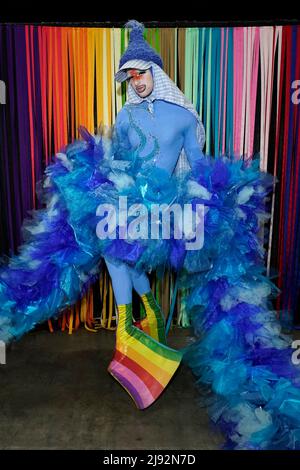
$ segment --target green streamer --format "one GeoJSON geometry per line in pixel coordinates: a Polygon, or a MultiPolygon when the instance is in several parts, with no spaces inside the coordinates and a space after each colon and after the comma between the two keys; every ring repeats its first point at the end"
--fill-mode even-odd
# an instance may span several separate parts
{"type": "Polygon", "coordinates": [[[234,147],[233,146],[233,28],[229,28],[228,35],[228,58],[227,62],[228,66],[227,79],[227,91],[226,89],[227,97],[227,101],[226,124],[226,151],[232,155],[234,147]]]}
{"type": "MultiPolygon", "coordinates": [[[[125,51],[125,34],[128,34],[128,31],[124,28],[122,28],[121,31],[121,54],[122,56],[125,51]]],[[[126,101],[126,82],[122,82],[121,84],[122,100],[122,105],[124,105],[126,101]]]]}
{"type": "Polygon", "coordinates": [[[212,28],[212,75],[213,79],[212,88],[212,125],[214,145],[214,156],[216,157],[219,153],[219,143],[220,139],[219,124],[219,116],[220,94],[220,41],[221,39],[220,28],[212,28]]]}
{"type": "Polygon", "coordinates": [[[191,54],[192,50],[191,43],[191,28],[186,28],[185,35],[185,82],[184,93],[189,100],[192,101],[192,78],[191,74],[192,64],[191,65],[192,58],[191,54]]]}

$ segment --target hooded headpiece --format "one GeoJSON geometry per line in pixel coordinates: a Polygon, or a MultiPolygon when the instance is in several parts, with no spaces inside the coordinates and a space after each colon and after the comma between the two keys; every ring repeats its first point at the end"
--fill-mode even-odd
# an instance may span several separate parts
{"type": "MultiPolygon", "coordinates": [[[[144,70],[151,68],[152,72],[154,85],[152,93],[146,98],[139,97],[129,82],[127,100],[125,104],[137,104],[145,100],[148,102],[149,111],[151,110],[154,100],[162,100],[176,104],[183,107],[191,112],[197,120],[197,137],[202,151],[205,141],[205,132],[204,127],[196,110],[193,105],[186,97],[171,79],[163,70],[163,63],[161,57],[146,42],[143,37],[143,32],[144,26],[135,20],[131,20],[124,26],[133,28],[130,35],[130,41],[127,49],[121,58],[118,71],[115,76],[116,81],[122,81],[127,79],[127,70],[134,68],[144,70]]],[[[182,150],[181,154],[176,166],[175,173],[180,173],[188,170],[190,166],[187,160],[184,150],[182,150]]]]}

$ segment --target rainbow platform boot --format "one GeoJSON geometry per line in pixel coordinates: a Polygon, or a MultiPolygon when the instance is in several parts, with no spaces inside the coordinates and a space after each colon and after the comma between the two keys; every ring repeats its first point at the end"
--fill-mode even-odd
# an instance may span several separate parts
{"type": "Polygon", "coordinates": [[[125,304],[123,305],[118,305],[118,323],[116,333],[116,345],[113,358],[108,367],[108,371],[125,389],[134,401],[138,409],[144,409],[150,406],[159,397],[166,387],[175,373],[180,364],[183,354],[179,351],[175,350],[156,340],[140,329],[133,325],[132,320],[132,304],[125,304]]]}

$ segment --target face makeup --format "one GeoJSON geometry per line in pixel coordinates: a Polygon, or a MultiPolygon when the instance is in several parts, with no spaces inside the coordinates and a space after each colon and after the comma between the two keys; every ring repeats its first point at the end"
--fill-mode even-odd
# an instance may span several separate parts
{"type": "Polygon", "coordinates": [[[126,73],[128,73],[127,82],[129,82],[135,91],[140,97],[144,98],[150,95],[153,90],[153,79],[152,74],[150,69],[145,70],[131,69],[126,73]]]}

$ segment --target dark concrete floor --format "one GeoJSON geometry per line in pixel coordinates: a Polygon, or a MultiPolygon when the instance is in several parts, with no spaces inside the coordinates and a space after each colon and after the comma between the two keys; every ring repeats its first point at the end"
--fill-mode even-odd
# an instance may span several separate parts
{"type": "MultiPolygon", "coordinates": [[[[219,449],[223,442],[223,437],[210,424],[205,408],[201,407],[200,395],[195,384],[195,379],[188,368],[182,364],[164,392],[152,406],[145,410],[138,410],[129,395],[121,386],[106,370],[113,354],[115,339],[115,332],[103,330],[93,334],[81,329],[71,335],[59,331],[51,334],[46,331],[38,331],[29,333],[7,351],[5,365],[0,365],[0,449],[105,449],[110,450],[123,449],[188,449],[219,449]]],[[[169,334],[169,346],[176,348],[184,347],[190,339],[190,331],[186,329],[176,329],[169,334]]]]}

